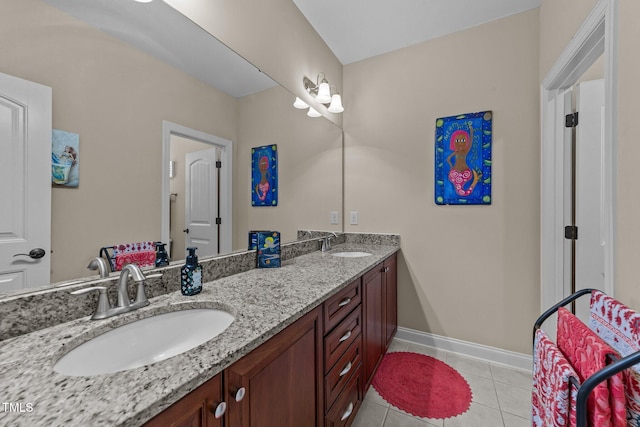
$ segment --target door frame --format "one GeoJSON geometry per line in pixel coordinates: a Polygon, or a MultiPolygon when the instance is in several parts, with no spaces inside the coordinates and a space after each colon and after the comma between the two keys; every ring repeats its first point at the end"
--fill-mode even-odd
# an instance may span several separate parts
{"type": "Polygon", "coordinates": [[[170,145],[171,135],[183,137],[214,145],[220,148],[222,165],[220,180],[220,215],[223,220],[220,229],[220,253],[227,253],[232,251],[232,188],[233,142],[222,138],[186,127],[163,119],[162,128],[162,197],[161,220],[161,236],[162,242],[169,243],[170,239],[169,228],[170,214],[170,196],[169,175],[170,145]]]}
{"type": "Polygon", "coordinates": [[[604,54],[605,106],[605,125],[604,178],[604,240],[609,243],[605,248],[605,285],[603,291],[610,295],[614,294],[615,211],[617,124],[617,112],[618,0],[599,0],[543,80],[541,87],[541,283],[541,312],[566,296],[567,291],[564,276],[564,202],[567,189],[564,187],[565,161],[564,139],[565,93],[600,56],[604,54]]]}

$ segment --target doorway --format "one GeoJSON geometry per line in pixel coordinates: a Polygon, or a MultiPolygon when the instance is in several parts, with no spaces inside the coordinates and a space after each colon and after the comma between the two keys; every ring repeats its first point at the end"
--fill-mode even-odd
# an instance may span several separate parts
{"type": "Polygon", "coordinates": [[[568,295],[571,291],[570,276],[567,272],[567,259],[571,258],[565,235],[567,216],[566,202],[571,196],[571,188],[566,184],[571,181],[567,147],[564,141],[571,140],[571,129],[565,127],[566,114],[571,113],[571,88],[586,71],[602,56],[604,61],[604,100],[602,141],[602,173],[601,182],[602,196],[599,202],[601,211],[601,239],[607,243],[601,255],[604,273],[603,282],[603,292],[614,295],[614,271],[613,254],[615,245],[614,216],[615,160],[617,104],[616,92],[617,82],[617,43],[615,25],[617,14],[617,0],[600,0],[570,42],[543,81],[541,91],[542,150],[541,159],[541,311],[546,309],[568,295]]]}
{"type": "Polygon", "coordinates": [[[198,247],[198,255],[202,257],[213,256],[231,251],[232,234],[232,142],[228,140],[169,122],[163,121],[163,130],[162,241],[166,243],[170,259],[183,259],[188,246],[198,247]]]}

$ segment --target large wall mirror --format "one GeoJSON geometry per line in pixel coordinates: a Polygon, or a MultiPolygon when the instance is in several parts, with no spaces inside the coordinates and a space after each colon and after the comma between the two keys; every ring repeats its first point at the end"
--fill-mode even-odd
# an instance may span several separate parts
{"type": "Polygon", "coordinates": [[[232,218],[221,218],[232,223],[231,235],[223,235],[223,252],[247,249],[247,231],[256,229],[281,231],[283,242],[295,240],[297,229],[342,231],[342,224],[331,224],[331,212],[337,212],[342,219],[342,130],[324,118],[310,118],[292,107],[293,95],[162,1],[139,3],[129,0],[22,0],[3,3],[0,9],[0,31],[4,46],[0,72],[47,85],[53,88],[53,128],[79,134],[79,184],[78,188],[52,187],[52,283],[92,275],[85,267],[103,246],[142,241],[160,241],[171,223],[172,260],[184,258],[185,238],[185,186],[182,181],[186,154],[219,147],[196,136],[206,134],[230,143],[228,172],[232,190],[227,196],[232,218]],[[276,144],[278,153],[279,205],[272,207],[251,207],[251,148],[276,144]],[[171,133],[172,178],[167,178],[169,165],[163,154],[163,129],[169,123],[195,132],[196,137],[171,133]],[[163,222],[163,210],[169,202],[171,222],[163,222]],[[175,180],[168,192],[162,182],[175,180]]]}

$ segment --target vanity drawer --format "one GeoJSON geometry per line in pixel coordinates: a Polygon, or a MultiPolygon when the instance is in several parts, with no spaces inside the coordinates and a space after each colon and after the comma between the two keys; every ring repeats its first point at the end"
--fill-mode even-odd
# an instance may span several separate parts
{"type": "Polygon", "coordinates": [[[324,334],[326,334],[332,329],[356,307],[361,303],[361,279],[359,278],[342,290],[333,296],[325,302],[323,308],[324,330],[324,334]]]}
{"type": "Polygon", "coordinates": [[[330,408],[351,377],[354,375],[360,376],[362,356],[362,342],[359,336],[350,346],[329,372],[325,376],[324,382],[325,398],[325,409],[330,408]]]}
{"type": "Polygon", "coordinates": [[[350,314],[327,335],[324,340],[324,372],[328,372],[336,363],[353,342],[358,341],[362,341],[360,336],[362,328],[361,319],[361,306],[359,306],[350,314]]]}
{"type": "Polygon", "coordinates": [[[354,375],[327,414],[325,418],[325,427],[341,427],[351,425],[360,406],[362,401],[361,375],[354,375]]]}

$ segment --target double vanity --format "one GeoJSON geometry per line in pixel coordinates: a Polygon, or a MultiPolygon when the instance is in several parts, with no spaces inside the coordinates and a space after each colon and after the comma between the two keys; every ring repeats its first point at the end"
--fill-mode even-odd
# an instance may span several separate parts
{"type": "Polygon", "coordinates": [[[400,240],[396,239],[346,240],[329,251],[318,250],[285,259],[281,268],[249,270],[210,281],[205,272],[205,284],[201,293],[189,298],[173,292],[149,298],[152,304],[134,311],[103,320],[92,320],[84,317],[1,341],[0,375],[3,386],[3,402],[14,403],[14,411],[0,411],[0,424],[16,426],[60,425],[129,426],[205,425],[210,426],[342,426],[351,424],[375,371],[397,328],[396,256],[400,240]]]}

